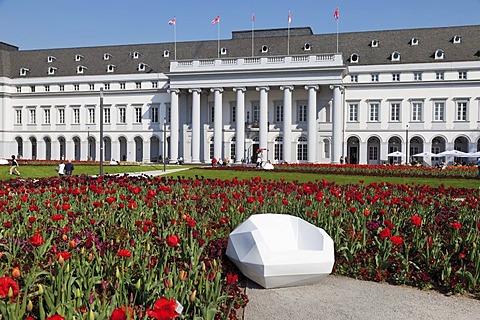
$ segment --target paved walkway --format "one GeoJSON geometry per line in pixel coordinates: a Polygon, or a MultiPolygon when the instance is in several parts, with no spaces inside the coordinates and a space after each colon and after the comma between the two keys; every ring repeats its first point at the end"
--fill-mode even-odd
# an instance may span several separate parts
{"type": "Polygon", "coordinates": [[[244,320],[260,320],[267,319],[284,320],[307,319],[336,320],[382,320],[386,319],[403,320],[444,320],[448,319],[463,320],[480,320],[480,301],[475,299],[461,296],[446,296],[434,291],[423,291],[412,287],[398,286],[362,281],[340,276],[329,276],[318,284],[309,286],[273,289],[263,289],[249,281],[246,292],[250,300],[244,312],[244,320]]]}
{"type": "Polygon", "coordinates": [[[165,171],[161,170],[157,170],[138,172],[136,172],[124,173],[130,176],[159,176],[169,174],[186,170],[190,169],[188,168],[178,168],[176,169],[168,169],[165,171]]]}

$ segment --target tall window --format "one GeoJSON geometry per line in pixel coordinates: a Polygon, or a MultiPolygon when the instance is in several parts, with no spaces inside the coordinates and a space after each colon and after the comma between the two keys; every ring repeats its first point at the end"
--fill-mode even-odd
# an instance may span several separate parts
{"type": "Polygon", "coordinates": [[[15,112],[15,124],[22,124],[22,110],[20,109],[16,109],[15,112]]]}
{"type": "Polygon", "coordinates": [[[324,139],[324,158],[328,159],[329,157],[330,159],[330,140],[326,139],[324,139]]]}
{"type": "Polygon", "coordinates": [[[308,159],[307,154],[308,156],[307,145],[307,138],[302,136],[298,139],[297,150],[297,160],[301,161],[305,161],[308,159]]]}
{"type": "Polygon", "coordinates": [[[298,111],[298,122],[306,122],[307,120],[307,106],[306,102],[299,102],[297,107],[298,111]]]}
{"type": "Polygon", "coordinates": [[[458,103],[457,101],[456,119],[456,121],[467,121],[467,102],[465,101],[459,101],[458,103]]]}
{"type": "Polygon", "coordinates": [[[34,108],[30,109],[29,110],[30,117],[29,120],[29,124],[36,124],[36,109],[32,109],[34,108]]]}
{"type": "Polygon", "coordinates": [[[209,142],[209,153],[210,159],[213,159],[214,157],[214,137],[211,137],[210,141],[209,142]]]}
{"type": "Polygon", "coordinates": [[[171,105],[170,103],[166,103],[165,106],[166,106],[166,110],[167,116],[166,114],[167,122],[170,123],[171,123],[171,105]]]}
{"type": "Polygon", "coordinates": [[[140,107],[135,107],[135,123],[141,123],[142,121],[142,108],[140,107]]]}
{"type": "Polygon", "coordinates": [[[214,107],[214,102],[208,102],[208,109],[209,115],[208,113],[209,118],[209,122],[212,123],[214,123],[215,118],[214,115],[215,117],[214,110],[215,112],[214,107]]]}
{"type": "Polygon", "coordinates": [[[275,138],[274,151],[274,160],[279,161],[280,161],[284,160],[283,153],[283,137],[279,136],[280,137],[275,138]]]}
{"type": "Polygon", "coordinates": [[[370,103],[369,108],[369,121],[372,122],[378,122],[379,120],[379,103],[370,103]]]}
{"type": "Polygon", "coordinates": [[[61,124],[65,124],[65,109],[63,108],[59,108],[58,111],[58,123],[61,124]]]}
{"type": "Polygon", "coordinates": [[[358,122],[358,103],[350,103],[348,109],[348,122],[358,122]]]}
{"type": "Polygon", "coordinates": [[[151,122],[154,123],[158,123],[159,121],[159,107],[157,106],[151,106],[151,122]]]}
{"type": "Polygon", "coordinates": [[[369,146],[368,154],[369,160],[375,161],[378,160],[378,146],[369,146]]]}
{"type": "Polygon", "coordinates": [[[411,120],[414,121],[422,121],[422,113],[423,103],[421,102],[413,102],[412,105],[411,120]]]}
{"type": "Polygon", "coordinates": [[[445,102],[435,102],[434,105],[434,116],[433,120],[436,121],[445,121],[445,102]]]}
{"type": "Polygon", "coordinates": [[[93,123],[91,124],[95,123],[95,109],[93,108],[89,108],[88,111],[88,123],[93,123]]]}
{"type": "Polygon", "coordinates": [[[283,104],[281,104],[277,102],[275,106],[275,122],[283,122],[283,104]]]}
{"type": "Polygon", "coordinates": [[[399,122],[400,120],[400,103],[391,103],[390,108],[390,121],[393,122],[399,122]]]}
{"type": "Polygon", "coordinates": [[[50,124],[51,122],[51,120],[50,109],[44,109],[44,124],[50,124]]]}
{"type": "Polygon", "coordinates": [[[236,160],[236,138],[234,137],[232,137],[230,145],[230,157],[232,160],[232,162],[235,158],[236,160]]]}
{"type": "Polygon", "coordinates": [[[252,121],[254,122],[258,122],[259,120],[259,116],[260,112],[258,102],[252,102],[252,121]]]}
{"type": "Polygon", "coordinates": [[[73,111],[73,123],[76,124],[80,124],[80,109],[78,108],[74,108],[73,111]]]}
{"type": "Polygon", "coordinates": [[[230,121],[231,123],[235,123],[236,121],[236,102],[230,102],[230,121]]]}
{"type": "Polygon", "coordinates": [[[109,108],[104,108],[104,124],[110,124],[111,122],[111,109],[109,108]]]}
{"type": "Polygon", "coordinates": [[[121,107],[117,110],[119,110],[119,123],[124,124],[126,123],[126,109],[125,107],[121,107]]]}

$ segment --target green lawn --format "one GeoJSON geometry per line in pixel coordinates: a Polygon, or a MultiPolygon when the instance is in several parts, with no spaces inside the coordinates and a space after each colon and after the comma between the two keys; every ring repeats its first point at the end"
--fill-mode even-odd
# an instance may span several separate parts
{"type": "MultiPolygon", "coordinates": [[[[235,177],[239,179],[248,179],[259,176],[264,179],[293,181],[304,182],[324,179],[328,181],[334,181],[339,184],[358,183],[363,180],[366,184],[382,181],[399,184],[424,184],[436,187],[442,184],[448,187],[467,188],[480,188],[480,180],[464,179],[421,178],[403,177],[358,176],[350,175],[322,175],[310,173],[286,172],[273,172],[261,170],[239,171],[233,169],[227,170],[211,170],[207,168],[184,166],[167,165],[166,169],[189,168],[187,170],[170,174],[173,177],[181,176],[187,178],[203,177],[210,179],[231,179],[235,177]]],[[[20,166],[19,169],[22,178],[36,178],[57,176],[54,166],[20,166]]],[[[158,170],[163,170],[163,165],[144,165],[140,166],[130,165],[110,166],[106,165],[104,168],[104,174],[115,174],[127,172],[136,172],[158,170]]],[[[74,175],[79,175],[84,174],[91,175],[95,175],[99,173],[99,166],[90,166],[75,165],[74,175]]],[[[9,175],[9,166],[0,166],[0,180],[6,180],[12,178],[9,175]]]]}

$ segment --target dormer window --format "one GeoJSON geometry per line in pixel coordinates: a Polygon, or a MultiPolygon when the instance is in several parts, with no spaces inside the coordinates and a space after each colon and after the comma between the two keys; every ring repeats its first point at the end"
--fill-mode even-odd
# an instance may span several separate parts
{"type": "Polygon", "coordinates": [[[166,58],[170,56],[170,51],[168,50],[164,50],[163,54],[163,58],[164,57],[166,58]]]}
{"type": "Polygon", "coordinates": [[[414,38],[411,39],[410,44],[411,46],[415,46],[419,44],[419,39],[414,37],[414,38]]]}
{"type": "Polygon", "coordinates": [[[370,45],[373,49],[374,48],[379,46],[379,41],[376,39],[375,39],[371,41],[370,45]]]}
{"type": "Polygon", "coordinates": [[[138,71],[142,72],[146,70],[147,66],[145,63],[139,63],[137,69],[138,71]]]}
{"type": "Polygon", "coordinates": [[[49,67],[48,70],[48,75],[54,75],[57,69],[58,68],[53,67],[49,67]]]}
{"type": "Polygon", "coordinates": [[[227,48],[223,47],[222,47],[220,51],[221,56],[222,55],[226,55],[228,52],[227,48]]]}
{"type": "Polygon", "coordinates": [[[311,49],[311,44],[309,43],[305,43],[303,47],[303,50],[306,51],[310,51],[311,49]]]}
{"type": "Polygon", "coordinates": [[[134,59],[138,59],[140,55],[140,53],[136,51],[131,53],[131,57],[134,59]]]}
{"type": "Polygon", "coordinates": [[[27,68],[21,68],[20,71],[20,76],[26,76],[30,70],[27,68]]]}
{"type": "Polygon", "coordinates": [[[444,51],[442,49],[438,49],[438,51],[437,49],[434,55],[434,59],[436,60],[440,60],[444,59],[444,51]]]}
{"type": "Polygon", "coordinates": [[[103,56],[103,60],[104,60],[106,61],[111,59],[112,55],[109,53],[105,53],[103,56]]]}
{"type": "Polygon", "coordinates": [[[391,54],[391,61],[399,61],[401,60],[401,56],[399,52],[395,51],[391,54]]]}
{"type": "Polygon", "coordinates": [[[357,53],[353,53],[352,55],[351,53],[350,59],[350,63],[358,63],[359,61],[359,55],[357,53]]]}
{"type": "Polygon", "coordinates": [[[461,43],[461,36],[459,35],[455,35],[452,40],[452,41],[454,44],[458,44],[461,43]]]}
{"type": "Polygon", "coordinates": [[[84,72],[87,68],[84,66],[79,65],[81,66],[77,66],[76,70],[77,74],[83,74],[84,72]]]}
{"type": "Polygon", "coordinates": [[[269,51],[269,47],[265,45],[264,44],[261,48],[261,52],[263,53],[267,53],[269,51]]]}
{"type": "Polygon", "coordinates": [[[83,55],[77,54],[75,56],[75,61],[77,61],[77,62],[82,60],[84,57],[83,55]]]}
{"type": "Polygon", "coordinates": [[[53,63],[56,59],[56,57],[52,56],[48,56],[47,59],[47,63],[53,63]]]}
{"type": "Polygon", "coordinates": [[[113,73],[115,70],[116,66],[111,64],[110,63],[107,67],[107,73],[113,73]]]}

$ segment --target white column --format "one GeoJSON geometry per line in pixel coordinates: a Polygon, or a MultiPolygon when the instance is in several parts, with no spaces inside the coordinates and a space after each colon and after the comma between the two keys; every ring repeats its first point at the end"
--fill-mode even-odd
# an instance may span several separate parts
{"type": "Polygon", "coordinates": [[[307,126],[307,137],[308,141],[307,148],[307,160],[310,164],[316,162],[316,157],[317,135],[317,102],[316,95],[319,88],[317,85],[311,85],[309,86],[305,86],[305,89],[308,90],[308,113],[307,117],[308,121],[307,126]]]}
{"type": "Polygon", "coordinates": [[[240,163],[243,157],[246,162],[245,141],[245,97],[246,87],[240,87],[238,88],[233,88],[233,91],[236,92],[236,132],[235,136],[236,140],[236,163],[240,163]]]}
{"type": "Polygon", "coordinates": [[[269,86],[256,87],[256,90],[260,92],[260,104],[259,127],[259,148],[267,148],[268,122],[268,96],[269,86]]]}
{"type": "Polygon", "coordinates": [[[217,159],[223,158],[222,150],[223,144],[223,119],[222,106],[223,102],[222,98],[223,88],[212,88],[211,90],[214,94],[214,157],[217,159]]]}
{"type": "Polygon", "coordinates": [[[54,160],[60,160],[60,144],[57,137],[57,139],[52,138],[51,143],[51,159],[54,160]]]}
{"type": "Polygon", "coordinates": [[[292,140],[292,132],[291,128],[292,122],[292,96],[293,86],[281,86],[280,89],[284,91],[284,102],[283,100],[284,105],[283,138],[283,158],[286,163],[291,163],[291,158],[292,150],[291,152],[292,140]]]}
{"type": "Polygon", "coordinates": [[[333,90],[333,98],[332,111],[333,115],[332,120],[332,163],[339,163],[340,158],[342,155],[342,150],[343,146],[342,135],[343,117],[342,116],[343,112],[342,94],[342,87],[338,85],[333,85],[329,87],[333,90]]]}
{"type": "Polygon", "coordinates": [[[192,93],[192,162],[196,163],[200,162],[200,104],[200,97],[201,89],[189,89],[189,93],[192,93]]]}
{"type": "Polygon", "coordinates": [[[171,130],[170,135],[170,148],[171,160],[176,161],[177,157],[178,159],[179,133],[179,89],[171,88],[167,90],[171,96],[171,102],[170,106],[171,110],[170,129],[171,130]]]}
{"type": "Polygon", "coordinates": [[[150,162],[150,140],[151,139],[142,137],[142,153],[143,157],[142,161],[145,163],[146,162],[150,162]]]}

